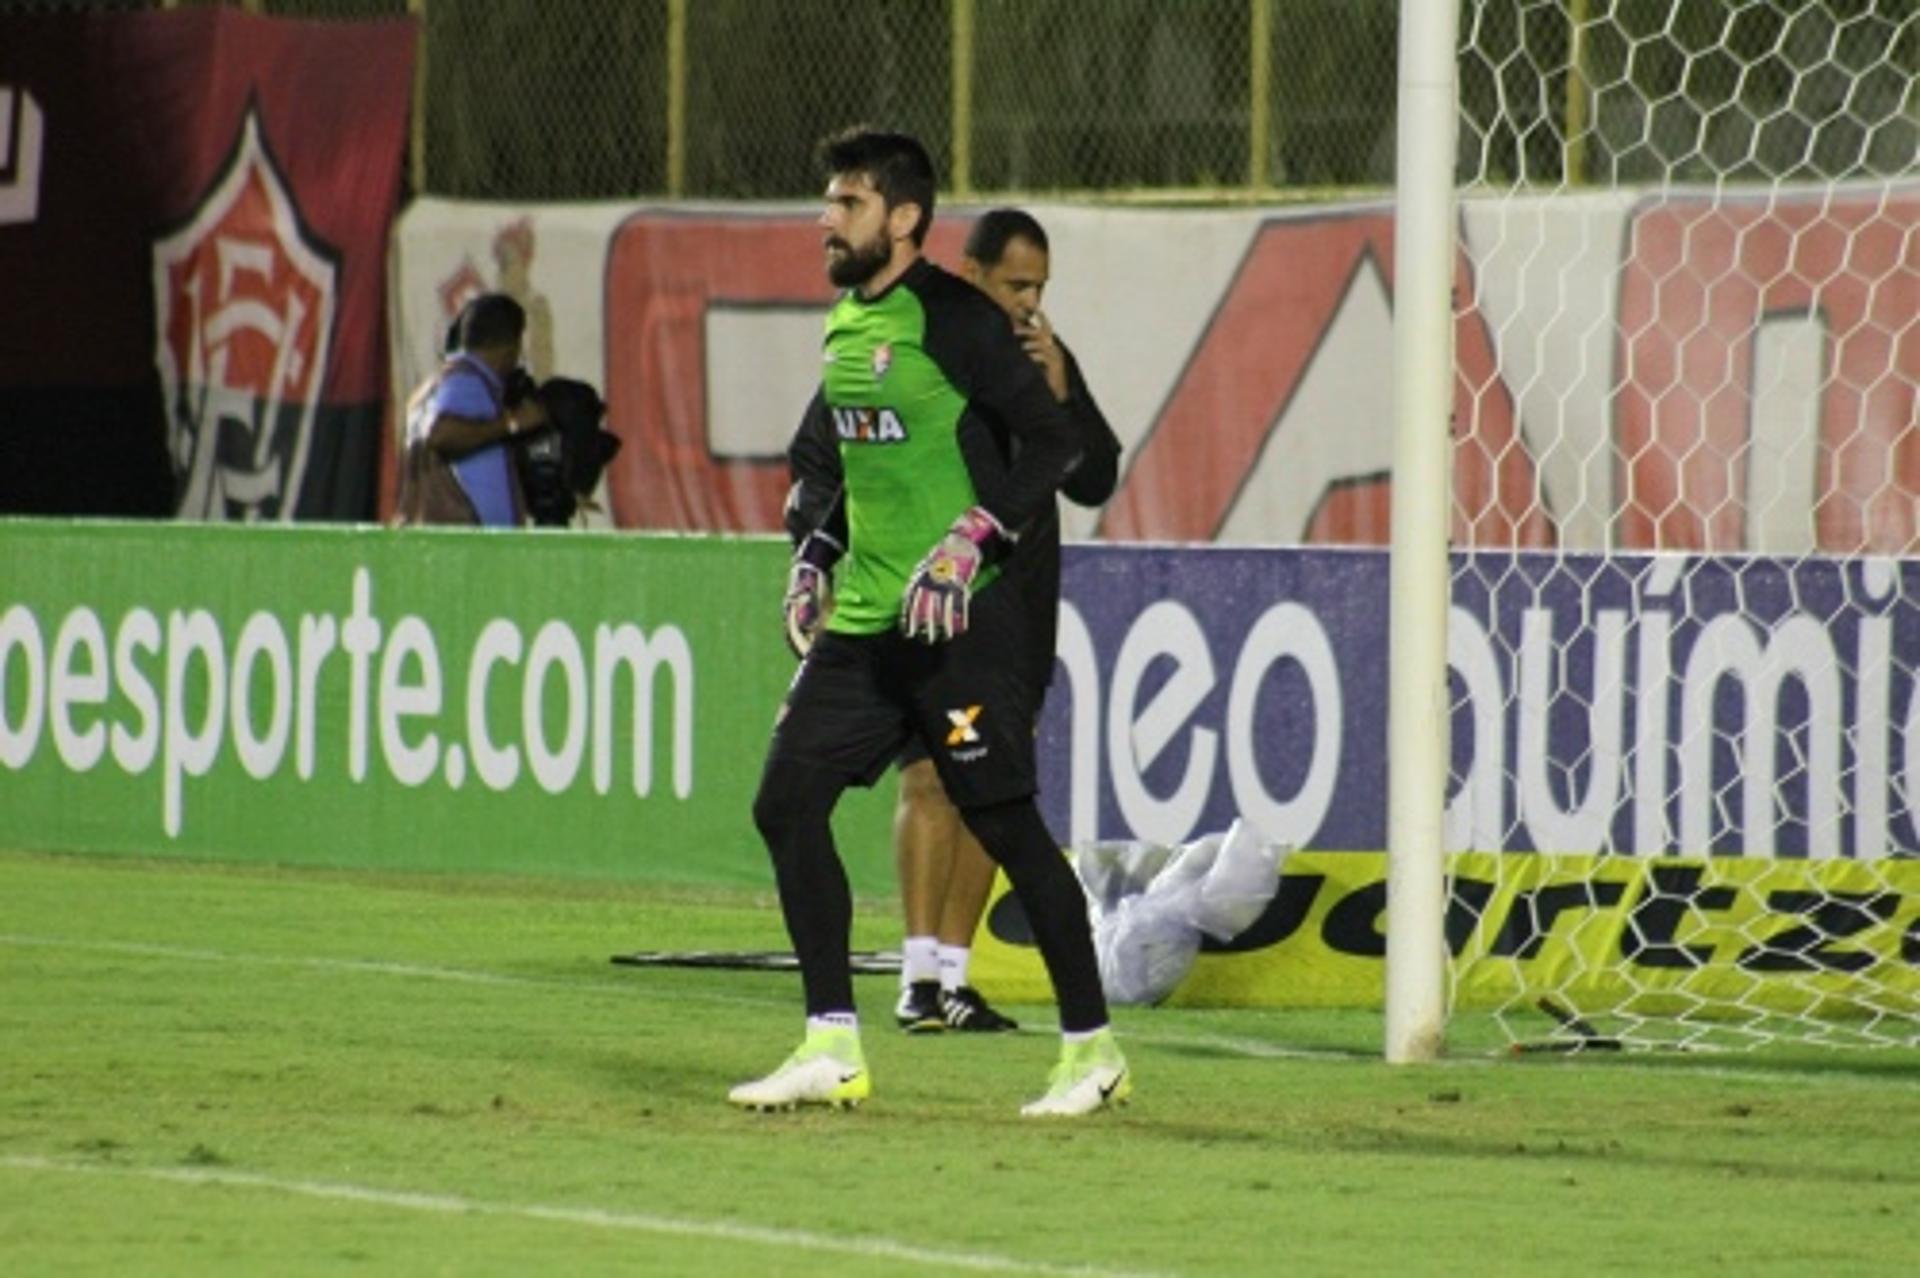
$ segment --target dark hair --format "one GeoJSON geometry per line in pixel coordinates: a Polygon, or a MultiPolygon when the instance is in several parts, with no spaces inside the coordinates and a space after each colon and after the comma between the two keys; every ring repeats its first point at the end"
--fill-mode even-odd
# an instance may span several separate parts
{"type": "Polygon", "coordinates": [[[883,200],[888,211],[908,202],[918,205],[922,213],[910,236],[916,248],[923,244],[935,210],[936,178],[931,158],[922,144],[911,135],[858,125],[823,139],[818,148],[819,163],[829,175],[864,173],[883,200]]]}
{"type": "Polygon", "coordinates": [[[521,305],[509,295],[502,293],[486,293],[473,298],[466,304],[456,322],[457,342],[460,350],[473,351],[514,344],[524,336],[527,315],[521,305]]]}
{"type": "Polygon", "coordinates": [[[1015,239],[1025,239],[1043,253],[1050,252],[1047,235],[1039,221],[1026,211],[1016,208],[1004,207],[991,210],[976,220],[966,240],[963,254],[983,266],[991,268],[999,264],[1009,243],[1015,239]]]}

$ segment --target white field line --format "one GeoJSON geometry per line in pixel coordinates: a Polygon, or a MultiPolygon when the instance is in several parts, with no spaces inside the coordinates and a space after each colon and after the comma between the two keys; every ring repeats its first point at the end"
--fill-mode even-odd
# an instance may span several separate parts
{"type": "Polygon", "coordinates": [[[1263,1040],[1197,1031],[1165,1031],[1146,1029],[1131,1024],[1124,1035],[1127,1041],[1169,1046],[1213,1050],[1259,1059],[1368,1063],[1378,1059],[1375,1055],[1339,1048],[1290,1045],[1263,1040]]]}
{"type": "MultiPolygon", "coordinates": [[[[589,979],[569,980],[520,976],[487,970],[379,960],[340,959],[315,956],[257,954],[158,944],[85,940],[54,936],[0,933],[0,945],[68,950],[164,960],[257,966],[279,966],[330,972],[401,977],[498,987],[558,989],[631,995],[637,991],[633,980],[589,979]]],[[[676,997],[733,1005],[762,1006],[777,1000],[676,990],[676,997]]]]}
{"type": "MultiPolygon", "coordinates": [[[[628,980],[532,978],[485,970],[384,961],[256,954],[154,944],[80,940],[62,937],[0,933],[0,945],[61,949],[183,961],[275,966],[497,986],[631,994],[635,985],[628,980]]],[[[1850,1070],[1840,1063],[1848,1053],[1837,1050],[1835,1069],[1764,1069],[1700,1064],[1698,1054],[1687,1060],[1657,1053],[1610,1055],[1605,1061],[1536,1063],[1526,1068],[1598,1069],[1684,1075],[1750,1083],[1817,1082],[1821,1085],[1920,1090],[1920,1079],[1850,1070]]],[[[1371,1063],[1377,1058],[1345,1049],[1295,1046],[1257,1039],[1200,1032],[1167,1032],[1130,1025],[1125,1039],[1149,1044],[1223,1051],[1257,1059],[1371,1063]]],[[[756,1007],[791,1004],[787,995],[758,998],[676,989],[667,997],[684,1000],[756,1007]]],[[[1498,1057],[1478,1055],[1444,1059],[1427,1068],[1484,1068],[1502,1063],[1498,1057]]],[[[1026,1024],[1038,1029],[1042,1023],[1033,1019],[1026,1024]]]]}
{"type": "Polygon", "coordinates": [[[1147,1278],[1151,1276],[1081,1266],[1062,1266],[991,1253],[928,1248],[877,1236],[836,1236],[801,1230],[751,1225],[727,1220],[698,1220],[594,1208],[494,1202],[447,1194],[395,1191],[344,1183],[282,1178],[234,1170],[116,1166],[23,1156],[0,1156],[0,1167],[15,1171],[119,1177],[184,1184],[263,1190],[309,1198],[340,1201],[413,1212],[507,1217],[599,1229],[706,1239],[789,1250],[801,1250],[986,1272],[1102,1278],[1147,1278]]]}

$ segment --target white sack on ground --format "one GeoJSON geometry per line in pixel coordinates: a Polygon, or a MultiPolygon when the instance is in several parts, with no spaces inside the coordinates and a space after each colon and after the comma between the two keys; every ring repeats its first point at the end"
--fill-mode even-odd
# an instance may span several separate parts
{"type": "Polygon", "coordinates": [[[1263,839],[1240,819],[1224,833],[1211,834],[1175,848],[1139,842],[1107,841],[1084,844],[1074,850],[1074,862],[1089,895],[1096,953],[1107,999],[1116,1004],[1158,1003],[1170,995],[1189,971],[1205,935],[1226,942],[1252,924],[1276,894],[1284,845],[1263,839]]]}

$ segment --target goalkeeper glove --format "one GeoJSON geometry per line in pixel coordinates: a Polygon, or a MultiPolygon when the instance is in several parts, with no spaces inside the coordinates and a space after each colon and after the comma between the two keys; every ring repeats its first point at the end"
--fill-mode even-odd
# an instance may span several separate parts
{"type": "Polygon", "coordinates": [[[910,578],[902,602],[901,625],[906,635],[931,644],[960,636],[968,627],[972,585],[982,566],[986,549],[992,540],[1005,534],[1000,524],[982,507],[974,506],[957,519],[945,535],[921,561],[910,578]]]}
{"type": "Polygon", "coordinates": [[[830,610],[832,592],[831,569],[843,549],[830,536],[816,531],[802,540],[791,563],[783,606],[787,643],[797,657],[805,658],[830,610]]]}

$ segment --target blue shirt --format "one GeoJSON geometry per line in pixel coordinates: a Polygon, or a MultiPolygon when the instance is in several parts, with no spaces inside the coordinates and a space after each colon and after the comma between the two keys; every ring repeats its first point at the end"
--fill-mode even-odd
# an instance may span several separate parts
{"type": "MultiPolygon", "coordinates": [[[[430,431],[433,422],[442,414],[482,421],[492,420],[501,414],[503,388],[500,378],[479,357],[464,352],[453,357],[416,420],[421,423],[420,429],[430,431]]],[[[503,443],[486,446],[450,463],[452,471],[474,507],[481,526],[518,526],[508,447],[503,443]]]]}

